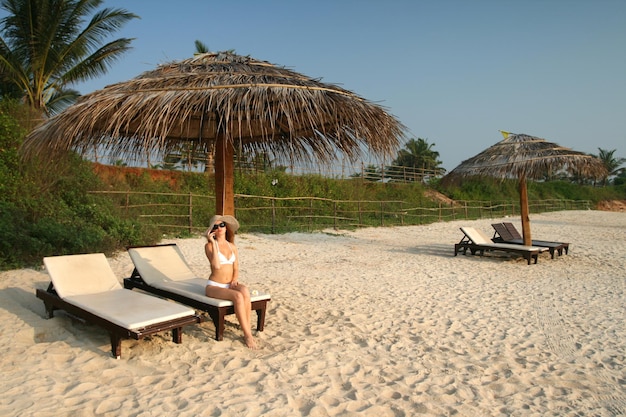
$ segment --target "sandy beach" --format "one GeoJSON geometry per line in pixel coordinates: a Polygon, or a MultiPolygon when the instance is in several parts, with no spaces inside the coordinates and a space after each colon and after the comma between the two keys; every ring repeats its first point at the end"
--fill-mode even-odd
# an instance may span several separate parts
{"type": "MultiPolygon", "coordinates": [[[[626,416],[626,213],[595,211],[568,211],[531,215],[533,238],[571,242],[569,254],[552,260],[546,252],[530,267],[523,259],[502,254],[454,256],[453,246],[462,238],[459,226],[472,226],[492,235],[491,222],[513,221],[519,228],[519,217],[446,222],[428,225],[276,235],[238,234],[242,283],[272,294],[264,332],[254,332],[261,349],[253,352],[245,347],[234,316],[228,316],[224,340],[216,342],[211,321],[184,328],[182,345],[174,344],[168,332],[141,341],[123,340],[121,360],[111,358],[108,333],[104,329],[76,321],[59,311],[53,319],[45,319],[43,302],[35,297],[35,288],[45,289],[50,281],[43,268],[0,272],[1,416],[379,416],[626,416]]],[[[163,241],[177,243],[197,275],[208,278],[209,266],[203,254],[203,237],[163,241]]],[[[108,259],[119,280],[129,276],[134,266],[125,252],[108,259]]]]}

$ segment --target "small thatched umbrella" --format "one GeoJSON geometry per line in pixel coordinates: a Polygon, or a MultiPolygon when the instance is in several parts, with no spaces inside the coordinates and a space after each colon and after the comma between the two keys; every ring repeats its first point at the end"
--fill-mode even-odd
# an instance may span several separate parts
{"type": "Polygon", "coordinates": [[[25,155],[46,154],[52,151],[74,150],[82,154],[95,149],[129,159],[152,153],[162,156],[179,147],[182,140],[192,144],[195,149],[205,152],[215,149],[216,195],[216,210],[218,214],[234,214],[234,147],[246,153],[264,152],[278,160],[293,162],[333,162],[340,153],[353,161],[366,149],[374,155],[385,157],[393,154],[405,133],[405,127],[381,107],[371,103],[349,91],[251,57],[222,52],[201,54],[183,61],[164,64],[129,81],[118,83],[84,96],[75,104],[39,127],[26,138],[23,148],[25,155]]]}
{"type": "Polygon", "coordinates": [[[563,147],[540,138],[522,134],[511,134],[507,132],[502,132],[506,138],[473,157],[464,161],[445,176],[443,182],[451,182],[461,177],[478,176],[490,176],[500,178],[517,178],[519,182],[521,220],[523,232],[523,240],[525,245],[531,245],[531,238],[529,212],[526,179],[541,179],[560,170],[566,170],[582,177],[592,178],[606,175],[606,170],[600,160],[590,155],[563,147]]]}

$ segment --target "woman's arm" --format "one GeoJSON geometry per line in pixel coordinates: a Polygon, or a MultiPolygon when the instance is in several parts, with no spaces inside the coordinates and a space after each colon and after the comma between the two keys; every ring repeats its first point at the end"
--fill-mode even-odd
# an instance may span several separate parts
{"type": "Polygon", "coordinates": [[[210,263],[212,269],[220,269],[221,265],[218,254],[217,241],[213,238],[209,238],[209,242],[205,243],[205,253],[210,263]]]}

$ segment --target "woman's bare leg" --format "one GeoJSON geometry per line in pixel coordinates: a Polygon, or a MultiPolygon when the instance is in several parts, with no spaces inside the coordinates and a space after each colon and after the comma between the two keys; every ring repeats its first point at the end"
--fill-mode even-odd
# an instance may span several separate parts
{"type": "Polygon", "coordinates": [[[250,320],[251,316],[251,306],[248,289],[242,285],[234,289],[229,289],[212,286],[207,286],[205,292],[207,296],[215,298],[230,300],[234,305],[235,314],[244,334],[244,341],[247,346],[252,349],[256,349],[256,343],[251,331],[251,324],[250,320]]]}

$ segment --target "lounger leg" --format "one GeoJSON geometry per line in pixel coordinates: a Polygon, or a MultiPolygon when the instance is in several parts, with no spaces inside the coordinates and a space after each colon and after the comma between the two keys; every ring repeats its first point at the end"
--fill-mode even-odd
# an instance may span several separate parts
{"type": "Polygon", "coordinates": [[[110,333],[111,343],[111,348],[112,354],[116,359],[120,359],[121,357],[121,340],[122,338],[118,335],[114,333],[110,333]]]}
{"type": "Polygon", "coordinates": [[[553,248],[549,248],[549,251],[551,255],[551,259],[554,259],[555,255],[555,249],[553,248]]]}
{"type": "Polygon", "coordinates": [[[265,316],[266,310],[265,305],[263,308],[259,309],[256,310],[257,316],[257,330],[259,331],[263,331],[264,329],[265,316]]]}
{"type": "Polygon", "coordinates": [[[224,312],[220,310],[218,315],[218,319],[216,325],[216,340],[218,341],[222,341],[225,327],[225,314],[224,312]]]}
{"type": "Polygon", "coordinates": [[[180,327],[172,329],[172,339],[174,343],[181,344],[182,342],[182,327],[180,327]]]}
{"type": "Polygon", "coordinates": [[[223,335],[225,327],[225,316],[226,312],[222,310],[223,309],[219,307],[217,311],[210,311],[208,312],[214,324],[215,328],[215,338],[218,342],[223,340],[223,335]]]}
{"type": "Polygon", "coordinates": [[[55,308],[51,304],[47,303],[44,302],[44,304],[46,312],[46,318],[49,319],[53,318],[54,316],[54,312],[55,308]]]}

